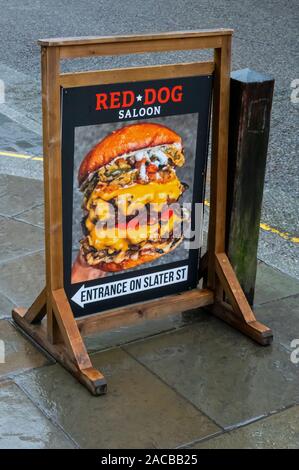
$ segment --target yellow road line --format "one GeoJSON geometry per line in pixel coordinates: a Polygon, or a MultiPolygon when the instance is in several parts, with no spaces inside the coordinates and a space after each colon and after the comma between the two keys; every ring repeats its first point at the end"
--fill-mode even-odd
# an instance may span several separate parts
{"type": "Polygon", "coordinates": [[[43,157],[33,157],[32,160],[39,161],[43,161],[43,157]]]}
{"type": "MultiPolygon", "coordinates": [[[[289,232],[284,232],[277,229],[265,223],[261,222],[260,224],[260,228],[265,231],[270,232],[279,236],[285,240],[290,241],[294,243],[299,244],[299,237],[295,237],[288,233],[289,232]]],[[[210,200],[209,202],[206,198],[204,201],[204,205],[208,207],[210,207],[210,200]]]]}
{"type": "Polygon", "coordinates": [[[273,233],[278,235],[282,238],[286,240],[290,241],[294,243],[299,243],[299,237],[294,237],[287,232],[283,232],[277,229],[272,227],[269,225],[265,223],[261,222],[260,224],[260,228],[265,231],[273,233]]]}
{"type": "Polygon", "coordinates": [[[23,154],[14,152],[6,151],[0,151],[0,155],[3,156],[16,158],[25,159],[29,159],[41,161],[43,160],[43,157],[35,157],[31,155],[27,154],[23,154]]]}
{"type": "Polygon", "coordinates": [[[18,158],[25,159],[29,159],[33,157],[30,155],[16,153],[12,152],[8,152],[0,151],[0,155],[3,156],[18,158]]]}
{"type": "MultiPolygon", "coordinates": [[[[285,240],[290,241],[294,243],[299,244],[299,237],[294,237],[287,232],[284,232],[277,229],[265,223],[261,222],[260,224],[260,228],[266,232],[270,232],[279,236],[285,240]]],[[[0,151],[0,156],[3,156],[24,159],[30,159],[36,161],[43,161],[43,157],[39,157],[33,156],[26,154],[22,154],[14,152],[4,151],[0,151]]],[[[210,207],[210,202],[206,199],[205,198],[204,204],[208,207],[210,207]]]]}

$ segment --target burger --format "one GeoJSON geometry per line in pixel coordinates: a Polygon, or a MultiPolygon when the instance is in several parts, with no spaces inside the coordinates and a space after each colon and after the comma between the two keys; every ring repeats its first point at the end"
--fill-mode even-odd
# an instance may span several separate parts
{"type": "Polygon", "coordinates": [[[174,250],[183,241],[182,230],[174,230],[181,226],[186,215],[178,201],[188,186],[180,181],[176,174],[176,167],[181,167],[185,161],[181,137],[168,127],[153,123],[139,123],[123,127],[111,133],[93,147],[85,157],[80,166],[78,176],[79,187],[83,194],[83,212],[82,227],[84,236],[80,242],[80,256],[90,267],[109,272],[116,272],[132,268],[138,265],[149,262],[174,250]]]}

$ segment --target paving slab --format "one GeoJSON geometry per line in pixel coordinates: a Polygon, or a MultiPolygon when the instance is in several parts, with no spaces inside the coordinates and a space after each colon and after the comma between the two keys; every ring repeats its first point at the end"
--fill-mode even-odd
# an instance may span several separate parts
{"type": "Polygon", "coordinates": [[[267,418],[258,421],[254,423],[230,432],[225,433],[218,437],[213,438],[201,443],[196,444],[193,448],[202,449],[299,449],[299,406],[295,406],[267,418]]]}
{"type": "Polygon", "coordinates": [[[31,253],[36,252],[44,247],[44,233],[42,229],[26,223],[11,219],[0,220],[0,244],[1,248],[0,255],[0,263],[31,253]]]}
{"type": "MultiPolygon", "coordinates": [[[[26,103],[23,109],[20,105],[18,110],[14,109],[6,104],[0,104],[0,123],[1,129],[0,133],[1,141],[0,139],[1,150],[6,150],[31,155],[40,156],[41,146],[41,137],[35,133],[26,128],[27,120],[26,116],[23,115],[28,113],[26,113],[26,103]],[[18,120],[18,127],[15,126],[15,120],[18,120]]],[[[26,90],[24,86],[23,91],[24,95],[26,94],[26,90]]],[[[39,127],[37,123],[33,123],[34,126],[39,127]]],[[[26,98],[28,100],[28,95],[26,98]]],[[[27,102],[28,107],[28,101],[27,102]]]]}
{"type": "Polygon", "coordinates": [[[225,428],[233,427],[299,402],[299,364],[295,365],[290,360],[290,353],[277,342],[270,346],[263,348],[217,319],[211,318],[211,321],[186,327],[179,330],[125,346],[126,350],[134,357],[165,382],[176,390],[221,426],[225,428]]]}
{"type": "Polygon", "coordinates": [[[134,325],[120,327],[106,332],[100,332],[84,337],[85,344],[89,352],[98,351],[112,347],[118,346],[137,339],[141,339],[147,337],[180,327],[182,324],[182,315],[180,314],[173,316],[169,316],[161,319],[149,321],[145,321],[142,323],[134,325]]]}
{"type": "MultiPolygon", "coordinates": [[[[43,162],[39,160],[33,160],[32,158],[26,159],[15,158],[6,156],[0,156],[0,173],[4,173],[6,177],[18,175],[20,177],[28,178],[26,179],[30,180],[43,180],[43,162]]],[[[13,152],[19,151],[21,150],[16,150],[14,145],[5,149],[1,146],[1,150],[5,150],[13,152]]],[[[39,154],[41,152],[36,152],[39,154]]]]}
{"type": "Polygon", "coordinates": [[[254,303],[256,305],[297,294],[299,294],[299,281],[296,279],[262,262],[259,262],[257,269],[256,285],[254,303]]]}
{"type": "MultiPolygon", "coordinates": [[[[8,176],[5,174],[0,174],[0,196],[3,196],[1,195],[6,194],[7,188],[8,176]]],[[[1,117],[1,113],[0,115],[1,117]]]]}
{"type": "Polygon", "coordinates": [[[275,342],[280,344],[289,351],[292,351],[291,344],[291,340],[299,338],[299,294],[287,298],[267,303],[259,307],[255,308],[256,315],[260,321],[266,324],[273,330],[275,342]]]}
{"type": "Polygon", "coordinates": [[[188,402],[132,358],[125,352],[119,349],[114,349],[91,356],[93,363],[103,371],[108,380],[109,391],[107,395],[99,397],[94,397],[58,364],[20,375],[16,378],[17,382],[47,414],[56,422],[83,448],[172,448],[218,432],[219,428],[210,420],[188,402]]]}
{"type": "MultiPolygon", "coordinates": [[[[7,66],[2,62],[0,65],[0,75],[5,84],[5,103],[0,106],[0,109],[4,108],[6,103],[13,112],[8,114],[8,118],[17,114],[23,111],[23,119],[19,122],[25,127],[24,131],[26,131],[26,138],[30,143],[35,141],[41,134],[37,125],[32,124],[28,126],[28,116],[34,115],[36,121],[41,121],[41,92],[40,73],[34,74],[28,81],[28,76],[17,70],[7,66]],[[30,100],[30,106],[28,106],[28,100],[30,100]]],[[[24,25],[24,15],[21,20],[24,25]]],[[[38,53],[38,47],[34,50],[38,53]]],[[[23,62],[27,62],[23,57],[23,62]]]]}
{"type": "Polygon", "coordinates": [[[15,176],[6,176],[3,180],[0,189],[0,214],[8,216],[12,216],[20,213],[27,209],[28,209],[37,204],[43,202],[43,186],[41,181],[15,176]]]}
{"type": "Polygon", "coordinates": [[[100,332],[84,337],[84,340],[89,352],[97,351],[125,344],[135,340],[145,338],[168,331],[177,329],[191,323],[207,321],[209,319],[209,315],[202,309],[195,309],[181,313],[147,321],[134,325],[126,326],[100,333],[100,332]]]}
{"type": "Polygon", "coordinates": [[[26,222],[39,227],[44,227],[44,208],[43,203],[42,205],[38,205],[29,209],[14,217],[17,220],[19,220],[23,222],[26,222]]]}
{"type": "Polygon", "coordinates": [[[13,326],[6,320],[0,320],[0,340],[4,342],[5,362],[0,364],[0,377],[13,376],[25,370],[37,368],[50,363],[48,359],[34,346],[13,326]]]}
{"type": "Polygon", "coordinates": [[[10,318],[11,316],[11,312],[14,306],[13,302],[9,299],[2,293],[0,293],[0,320],[4,318],[10,318]]]}
{"type": "MultiPolygon", "coordinates": [[[[30,306],[45,285],[45,268],[44,253],[41,251],[36,253],[20,257],[16,259],[4,262],[1,264],[0,277],[0,292],[4,293],[14,304],[16,306],[30,306]]],[[[28,224],[22,224],[25,226],[28,224]]]]}
{"type": "Polygon", "coordinates": [[[59,428],[55,427],[19,388],[16,384],[9,382],[0,384],[0,404],[1,408],[0,419],[0,449],[47,449],[72,448],[76,446],[59,428]]]}

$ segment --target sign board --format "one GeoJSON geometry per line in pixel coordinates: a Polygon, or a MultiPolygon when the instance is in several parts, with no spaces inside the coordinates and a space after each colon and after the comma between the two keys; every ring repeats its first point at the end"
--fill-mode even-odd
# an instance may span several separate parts
{"type": "Polygon", "coordinates": [[[225,252],[228,141],[231,29],[178,32],[132,36],[43,39],[39,42],[42,49],[42,74],[46,271],[46,286],[29,308],[18,307],[13,310],[13,319],[28,335],[58,361],[96,396],[107,392],[107,383],[102,373],[93,367],[82,337],[88,334],[205,306],[212,313],[262,344],[270,344],[272,337],[271,330],[256,320],[225,252]],[[212,61],[108,70],[62,73],[59,66],[62,60],[84,57],[183,50],[214,49],[214,57],[212,61]],[[202,205],[206,169],[212,83],[213,90],[210,196],[208,252],[199,257],[201,219],[196,217],[196,208],[202,205]],[[192,230],[197,244],[192,245],[192,230]],[[203,289],[197,282],[203,278],[203,289]],[[177,230],[187,224],[183,231],[177,230]]]}
{"type": "Polygon", "coordinates": [[[121,83],[62,89],[62,181],[64,288],[75,316],[80,316],[175,293],[196,287],[198,280],[199,247],[201,243],[202,211],[207,154],[212,76],[204,76],[121,83]]]}

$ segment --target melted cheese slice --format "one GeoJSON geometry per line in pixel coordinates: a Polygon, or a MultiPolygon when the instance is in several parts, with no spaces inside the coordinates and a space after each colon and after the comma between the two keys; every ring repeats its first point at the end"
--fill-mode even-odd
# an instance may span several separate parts
{"type": "Polygon", "coordinates": [[[107,220],[109,217],[108,203],[111,199],[116,198],[119,208],[127,215],[149,203],[164,205],[169,199],[173,200],[177,200],[182,193],[182,186],[175,174],[173,179],[166,183],[151,182],[147,184],[137,184],[124,188],[120,187],[114,188],[109,187],[109,191],[97,188],[93,191],[87,205],[89,211],[89,215],[86,221],[86,226],[89,232],[88,240],[90,245],[97,250],[107,249],[127,251],[130,244],[138,244],[142,242],[162,236],[168,231],[171,231],[177,216],[172,216],[167,224],[156,229],[147,225],[141,225],[137,228],[117,229],[113,227],[103,228],[104,227],[97,228],[95,224],[97,220],[107,220]]]}
{"type": "Polygon", "coordinates": [[[130,244],[137,244],[149,240],[154,241],[162,237],[166,239],[170,236],[170,232],[174,229],[174,224],[182,220],[175,214],[170,217],[168,221],[160,226],[158,223],[153,225],[142,225],[135,227],[120,228],[112,227],[105,228],[94,225],[91,228],[89,236],[88,235],[89,244],[98,250],[106,249],[127,251],[130,244]]]}
{"type": "Polygon", "coordinates": [[[105,188],[95,188],[88,203],[88,209],[92,202],[100,198],[105,201],[120,197],[122,200],[126,199],[131,203],[136,203],[144,205],[150,203],[166,203],[169,197],[172,200],[177,200],[182,193],[182,186],[176,175],[173,175],[173,178],[169,181],[165,183],[153,182],[146,184],[137,184],[126,187],[116,187],[112,185],[105,188]]]}
{"type": "Polygon", "coordinates": [[[124,237],[119,237],[118,229],[114,228],[110,228],[106,229],[101,228],[100,230],[94,225],[88,237],[89,244],[98,250],[106,249],[127,251],[129,245],[128,240],[124,237]]]}

